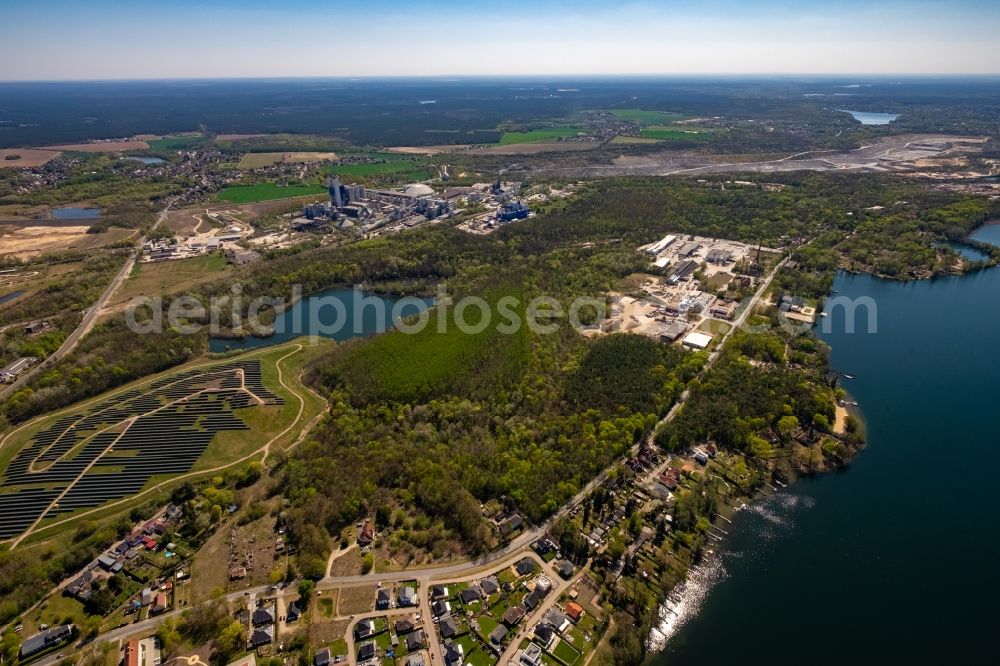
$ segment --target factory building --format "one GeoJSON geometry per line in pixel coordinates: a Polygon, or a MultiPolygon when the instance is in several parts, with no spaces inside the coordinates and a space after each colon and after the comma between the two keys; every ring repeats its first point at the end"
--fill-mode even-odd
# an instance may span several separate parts
{"type": "Polygon", "coordinates": [[[688,331],[688,325],[681,321],[675,321],[670,324],[662,328],[660,334],[660,342],[671,343],[675,342],[688,331]]]}
{"type": "Polygon", "coordinates": [[[39,359],[32,357],[22,357],[8,364],[0,370],[0,382],[7,383],[13,383],[17,378],[21,374],[31,365],[39,359]]]}
{"type": "Polygon", "coordinates": [[[691,260],[686,260],[675,268],[667,280],[668,285],[675,285],[689,276],[698,268],[698,262],[691,260]]]}
{"type": "Polygon", "coordinates": [[[694,331],[685,337],[682,342],[683,345],[691,349],[700,350],[706,349],[711,343],[713,339],[712,335],[698,331],[694,331]]]}
{"type": "Polygon", "coordinates": [[[707,253],[706,260],[709,262],[717,264],[726,264],[732,261],[733,255],[731,251],[721,248],[713,248],[707,253]]]}
{"type": "Polygon", "coordinates": [[[525,219],[529,216],[530,208],[522,202],[519,201],[505,204],[497,213],[497,219],[503,222],[509,222],[521,219],[525,219]]]}
{"type": "Polygon", "coordinates": [[[668,235],[645,250],[649,256],[655,257],[665,250],[676,241],[676,235],[668,235]]]}
{"type": "Polygon", "coordinates": [[[702,246],[698,243],[693,241],[692,242],[688,242],[682,245],[678,252],[678,257],[683,258],[688,257],[697,251],[702,246]]]}

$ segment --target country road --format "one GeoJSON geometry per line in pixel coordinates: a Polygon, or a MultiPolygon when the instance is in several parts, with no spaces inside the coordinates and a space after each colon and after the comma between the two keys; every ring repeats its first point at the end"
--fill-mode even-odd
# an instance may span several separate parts
{"type": "MultiPolygon", "coordinates": [[[[131,252],[123,267],[115,276],[94,304],[87,309],[78,327],[70,334],[59,348],[43,361],[37,364],[14,382],[0,389],[0,401],[23,386],[42,369],[55,363],[71,352],[93,327],[104,307],[115,294],[131,273],[139,254],[142,245],[146,239],[146,234],[138,239],[136,249],[131,252]]],[[[150,230],[155,230],[165,219],[176,198],[172,198],[160,213],[150,230]]]]}

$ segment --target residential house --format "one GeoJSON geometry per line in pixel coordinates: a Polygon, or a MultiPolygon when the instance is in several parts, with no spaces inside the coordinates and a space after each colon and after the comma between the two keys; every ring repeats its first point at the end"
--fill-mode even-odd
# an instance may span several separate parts
{"type": "Polygon", "coordinates": [[[542,659],[542,648],[536,644],[532,642],[521,652],[521,663],[527,666],[540,666],[542,659]]]}
{"type": "Polygon", "coordinates": [[[403,586],[398,589],[397,594],[397,602],[400,607],[411,607],[417,605],[417,597],[416,592],[412,586],[403,586]]]}
{"type": "Polygon", "coordinates": [[[435,617],[439,617],[447,615],[451,612],[451,604],[447,601],[439,600],[432,603],[432,612],[435,617]]]}
{"type": "Polygon", "coordinates": [[[299,606],[298,601],[294,601],[289,604],[287,609],[286,616],[286,623],[294,623],[298,621],[301,615],[301,610],[299,606]]]}
{"type": "Polygon", "coordinates": [[[258,626],[253,628],[249,642],[250,647],[253,649],[272,643],[274,636],[274,624],[258,626]]]}
{"type": "Polygon", "coordinates": [[[534,610],[541,602],[545,596],[537,588],[524,597],[522,603],[528,611],[534,610]]]}
{"type": "Polygon", "coordinates": [[[443,638],[452,638],[458,634],[458,628],[451,616],[441,620],[439,624],[439,632],[443,638]]]}
{"type": "Polygon", "coordinates": [[[526,557],[514,564],[514,567],[519,576],[526,576],[532,574],[536,569],[536,564],[531,558],[526,557]]]}
{"type": "Polygon", "coordinates": [[[553,607],[546,612],[543,618],[543,620],[550,624],[558,633],[562,633],[572,625],[568,617],[561,611],[557,608],[553,607]]]}
{"type": "Polygon", "coordinates": [[[415,654],[408,655],[404,663],[404,666],[425,666],[425,662],[422,654],[417,653],[415,654]]]}
{"type": "Polygon", "coordinates": [[[400,635],[408,634],[415,629],[415,624],[411,619],[407,618],[396,619],[394,626],[395,632],[400,635]]]}
{"type": "Polygon", "coordinates": [[[524,526],[523,520],[519,514],[513,514],[499,525],[501,535],[508,536],[519,530],[521,530],[524,526]]]}
{"type": "Polygon", "coordinates": [[[124,654],[122,662],[123,666],[139,666],[140,650],[139,641],[134,639],[127,641],[124,650],[124,654]]]}
{"type": "Polygon", "coordinates": [[[464,662],[464,650],[461,644],[454,641],[449,640],[445,642],[445,652],[444,657],[446,666],[461,666],[464,662]]]}
{"type": "Polygon", "coordinates": [[[251,618],[253,626],[261,626],[275,623],[275,605],[273,601],[271,604],[267,605],[260,604],[254,611],[251,618]]]}
{"type": "Polygon", "coordinates": [[[498,647],[502,646],[504,640],[508,634],[508,630],[504,625],[500,624],[490,633],[489,640],[491,644],[498,647]]]}
{"type": "Polygon", "coordinates": [[[471,586],[461,591],[460,597],[463,603],[466,604],[473,603],[482,599],[482,595],[478,587],[471,586]]]}
{"type": "Polygon", "coordinates": [[[315,653],[314,660],[314,666],[328,666],[334,662],[329,648],[322,648],[315,653]]]}
{"type": "Polygon", "coordinates": [[[533,632],[533,635],[536,641],[541,645],[543,649],[548,649],[553,641],[556,633],[554,628],[546,622],[542,621],[535,625],[533,632]]]}
{"type": "Polygon", "coordinates": [[[355,627],[355,637],[359,640],[367,638],[374,634],[374,619],[363,619],[358,621],[355,627]]]}
{"type": "Polygon", "coordinates": [[[357,659],[360,662],[368,661],[375,658],[376,654],[376,643],[373,641],[369,641],[358,646],[357,659]]]}
{"type": "Polygon", "coordinates": [[[377,591],[375,606],[376,610],[385,610],[390,608],[391,604],[391,597],[390,592],[386,589],[382,588],[377,591]]]}
{"type": "Polygon", "coordinates": [[[153,602],[150,607],[150,615],[156,615],[162,613],[168,609],[168,602],[167,595],[162,592],[155,594],[153,602]]]}
{"type": "Polygon", "coordinates": [[[524,606],[517,605],[509,608],[504,614],[502,618],[503,623],[510,627],[512,627],[522,620],[526,613],[524,606]]]}
{"type": "Polygon", "coordinates": [[[375,533],[374,525],[371,520],[365,520],[359,532],[358,538],[358,542],[363,548],[369,545],[374,541],[375,533]]]}
{"type": "Polygon", "coordinates": [[[549,553],[556,550],[555,544],[549,539],[544,537],[532,543],[532,547],[538,555],[543,557],[549,553]]]}
{"type": "Polygon", "coordinates": [[[408,652],[413,652],[423,648],[425,643],[424,631],[420,630],[417,630],[410,633],[406,636],[406,644],[408,652]]]}
{"type": "Polygon", "coordinates": [[[480,581],[479,586],[484,596],[489,596],[499,591],[500,585],[496,576],[490,576],[480,581]]]}
{"type": "Polygon", "coordinates": [[[25,639],[21,644],[19,654],[21,659],[23,660],[68,641],[75,635],[75,625],[71,624],[67,624],[54,627],[44,630],[25,639]]]}
{"type": "Polygon", "coordinates": [[[573,577],[574,571],[574,565],[568,560],[564,560],[559,564],[558,573],[563,579],[568,580],[573,577]]]}
{"type": "Polygon", "coordinates": [[[565,605],[564,610],[565,614],[575,623],[579,622],[584,613],[584,608],[575,602],[570,602],[565,605]]]}
{"type": "Polygon", "coordinates": [[[449,595],[448,587],[443,585],[433,585],[430,589],[430,594],[432,600],[447,598],[449,595]]]}

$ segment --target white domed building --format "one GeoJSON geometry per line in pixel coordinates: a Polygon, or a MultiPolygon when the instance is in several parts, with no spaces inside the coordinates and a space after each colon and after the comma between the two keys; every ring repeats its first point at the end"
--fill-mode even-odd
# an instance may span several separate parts
{"type": "Polygon", "coordinates": [[[408,186],[405,190],[405,195],[416,198],[431,196],[435,194],[434,190],[426,184],[416,183],[408,186]]]}

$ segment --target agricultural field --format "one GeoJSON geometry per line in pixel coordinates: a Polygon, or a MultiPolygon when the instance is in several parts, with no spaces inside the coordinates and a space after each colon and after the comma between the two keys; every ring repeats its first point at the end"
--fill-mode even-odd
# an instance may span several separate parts
{"type": "Polygon", "coordinates": [[[247,152],[240,161],[237,168],[242,169],[252,169],[270,166],[281,163],[291,164],[296,163],[307,163],[337,160],[337,154],[332,152],[247,152]]]}
{"type": "Polygon", "coordinates": [[[622,120],[638,123],[644,125],[655,125],[676,122],[685,118],[682,114],[660,111],[634,108],[632,109],[617,109],[611,110],[612,115],[622,120]]]}
{"type": "Polygon", "coordinates": [[[251,185],[230,186],[221,191],[217,196],[220,200],[235,204],[242,204],[324,194],[327,192],[326,188],[320,185],[290,185],[284,186],[271,183],[260,183],[251,185]]]}
{"type": "Polygon", "coordinates": [[[207,137],[200,135],[182,135],[180,136],[167,136],[155,139],[151,139],[147,142],[149,150],[155,152],[169,152],[187,150],[200,145],[206,141],[207,137]]]}
{"type": "Polygon", "coordinates": [[[97,153],[120,152],[149,149],[150,145],[146,140],[131,140],[129,141],[113,141],[69,144],[43,147],[44,150],[62,151],[82,153],[97,153]]]}
{"type": "Polygon", "coordinates": [[[129,504],[128,500],[180,477],[222,469],[294,442],[302,426],[322,410],[323,401],[296,382],[305,360],[324,349],[323,343],[314,347],[291,343],[247,354],[233,360],[196,364],[143,380],[77,406],[30,421],[0,439],[0,463],[4,470],[0,487],[0,539],[20,539],[28,534],[74,523],[70,518],[129,504]]]}
{"type": "Polygon", "coordinates": [[[514,144],[527,143],[551,141],[563,138],[575,137],[579,134],[585,134],[587,130],[581,127],[570,126],[572,127],[563,127],[541,128],[532,130],[525,132],[505,132],[500,139],[500,145],[510,145],[514,144]]]}
{"type": "Polygon", "coordinates": [[[682,140],[699,141],[711,140],[717,132],[713,129],[663,125],[655,125],[640,130],[640,138],[652,139],[660,141],[682,140]]]}
{"type": "Polygon", "coordinates": [[[401,177],[406,174],[410,180],[424,180],[431,174],[427,166],[421,163],[410,160],[401,160],[397,159],[391,161],[349,165],[335,166],[330,169],[330,173],[336,173],[342,177],[353,178],[368,178],[388,176],[401,177]]]}
{"type": "Polygon", "coordinates": [[[19,168],[36,167],[41,166],[61,154],[59,151],[21,148],[18,149],[6,149],[0,150],[0,168],[19,168]]]}

